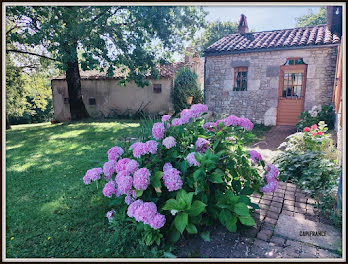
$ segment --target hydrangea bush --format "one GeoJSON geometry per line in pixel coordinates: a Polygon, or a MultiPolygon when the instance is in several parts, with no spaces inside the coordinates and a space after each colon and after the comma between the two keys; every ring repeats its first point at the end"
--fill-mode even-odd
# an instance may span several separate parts
{"type": "Polygon", "coordinates": [[[207,239],[207,232],[202,235],[203,227],[219,221],[231,232],[235,232],[238,224],[252,226],[256,224],[250,213],[250,209],[257,209],[257,205],[252,203],[248,196],[255,192],[274,192],[278,184],[277,180],[279,173],[276,167],[272,163],[266,166],[260,154],[256,150],[247,151],[240,142],[246,132],[253,129],[253,124],[248,118],[241,118],[231,115],[215,122],[208,122],[206,116],[208,106],[201,104],[197,104],[188,109],[184,109],[176,118],[165,114],[160,121],[152,126],[152,139],[145,142],[125,142],[122,147],[116,146],[107,151],[108,160],[102,168],[96,168],[88,170],[83,180],[85,184],[89,184],[93,181],[105,181],[105,185],[102,191],[103,195],[111,199],[112,209],[105,216],[112,222],[114,214],[124,214],[137,225],[138,229],[143,231],[145,244],[150,245],[155,242],[159,245],[162,238],[176,242],[184,232],[191,234],[201,233],[203,238],[207,239]]]}

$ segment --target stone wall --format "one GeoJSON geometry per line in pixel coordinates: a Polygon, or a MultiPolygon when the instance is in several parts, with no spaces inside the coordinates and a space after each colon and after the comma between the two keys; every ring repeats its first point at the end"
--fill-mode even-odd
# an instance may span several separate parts
{"type": "Polygon", "coordinates": [[[234,114],[242,117],[246,117],[257,123],[262,123],[266,125],[276,125],[280,66],[286,62],[287,58],[298,57],[303,58],[304,62],[308,65],[306,91],[304,105],[304,110],[310,110],[314,105],[331,103],[333,85],[334,81],[337,47],[325,47],[321,48],[302,49],[264,52],[255,52],[214,56],[207,56],[205,68],[205,100],[210,110],[222,115],[234,114]],[[233,91],[234,83],[234,67],[240,67],[242,66],[248,67],[248,86],[247,91],[233,91]]]}

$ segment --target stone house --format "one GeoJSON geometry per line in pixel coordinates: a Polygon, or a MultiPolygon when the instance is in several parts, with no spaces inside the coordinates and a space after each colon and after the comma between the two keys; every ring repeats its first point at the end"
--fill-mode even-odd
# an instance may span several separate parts
{"type": "Polygon", "coordinates": [[[238,28],[238,34],[227,35],[211,45],[205,51],[205,101],[209,108],[216,114],[232,114],[248,118],[257,123],[262,123],[266,125],[295,125],[301,112],[309,110],[316,105],[330,103],[333,91],[337,53],[337,49],[340,43],[340,37],[330,31],[326,25],[249,33],[246,17],[242,14],[238,28]]]}
{"type": "MultiPolygon", "coordinates": [[[[176,71],[182,67],[188,67],[198,75],[198,83],[203,91],[204,69],[204,65],[203,58],[195,56],[185,56],[185,62],[171,63],[159,67],[160,78],[158,80],[148,77],[152,84],[143,88],[137,86],[133,81],[128,83],[124,86],[120,86],[120,79],[124,77],[124,73],[116,69],[113,77],[109,78],[105,72],[99,72],[94,70],[81,72],[81,87],[82,97],[87,110],[91,117],[104,117],[116,115],[131,115],[141,110],[149,114],[167,113],[172,111],[173,107],[171,97],[171,91],[176,71]]],[[[54,118],[57,121],[67,121],[71,119],[67,84],[65,76],[60,76],[51,80],[51,87],[53,96],[54,118]]]]}

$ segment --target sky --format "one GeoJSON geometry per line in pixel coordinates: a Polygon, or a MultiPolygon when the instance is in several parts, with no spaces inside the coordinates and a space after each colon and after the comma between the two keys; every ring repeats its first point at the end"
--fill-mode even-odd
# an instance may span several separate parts
{"type": "MultiPolygon", "coordinates": [[[[321,6],[308,5],[308,6],[234,6],[218,6],[214,6],[204,7],[204,10],[209,12],[205,19],[210,22],[219,20],[225,22],[225,21],[238,22],[242,13],[247,17],[247,19],[249,30],[253,30],[255,32],[272,30],[292,28],[296,26],[296,18],[308,14],[312,10],[314,14],[319,12],[321,6]]],[[[175,52],[173,57],[175,61],[179,61],[183,60],[183,55],[175,52]]],[[[201,34],[203,31],[197,31],[197,36],[201,34]]],[[[183,45],[187,46],[190,44],[186,43],[183,45]]]]}
{"type": "Polygon", "coordinates": [[[261,31],[281,29],[285,29],[295,27],[296,23],[295,18],[309,13],[309,10],[312,9],[315,14],[320,10],[320,6],[249,6],[212,6],[203,8],[210,13],[205,18],[209,21],[217,21],[215,20],[238,22],[241,14],[246,15],[249,28],[254,30],[256,32],[261,31]]]}

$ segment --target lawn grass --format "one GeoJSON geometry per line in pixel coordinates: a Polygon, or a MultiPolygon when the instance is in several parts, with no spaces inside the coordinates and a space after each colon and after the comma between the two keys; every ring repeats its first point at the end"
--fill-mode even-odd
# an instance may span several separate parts
{"type": "MultiPolygon", "coordinates": [[[[91,121],[82,123],[56,124],[45,123],[41,124],[12,126],[11,130],[6,132],[6,256],[10,258],[53,257],[77,257],[81,258],[102,257],[128,257],[119,255],[120,250],[119,239],[115,233],[110,231],[105,214],[109,209],[108,204],[109,200],[102,195],[102,186],[97,190],[95,184],[84,185],[82,179],[87,169],[95,167],[101,167],[107,159],[106,151],[117,144],[118,140],[136,135],[139,131],[139,123],[132,121],[91,121]]],[[[137,252],[139,257],[147,257],[156,256],[156,252],[152,252],[137,252]]]]}
{"type": "MultiPolygon", "coordinates": [[[[58,258],[155,257],[161,257],[164,253],[154,247],[148,249],[140,242],[139,235],[120,224],[119,228],[113,231],[109,228],[105,213],[111,209],[108,205],[110,200],[102,195],[102,185],[97,189],[95,183],[87,186],[83,184],[82,178],[87,170],[94,167],[102,167],[107,158],[107,150],[115,145],[126,137],[138,137],[140,131],[139,122],[125,120],[121,121],[91,121],[76,123],[16,125],[10,131],[6,131],[6,258],[32,258],[51,257],[58,258]]],[[[250,136],[249,142],[257,140],[270,129],[256,126],[253,132],[257,136],[250,136]]]]}
{"type": "Polygon", "coordinates": [[[247,146],[249,146],[257,142],[265,140],[266,136],[266,135],[272,127],[273,126],[265,126],[261,124],[255,124],[253,130],[249,133],[248,133],[243,141],[243,143],[247,146]]]}

